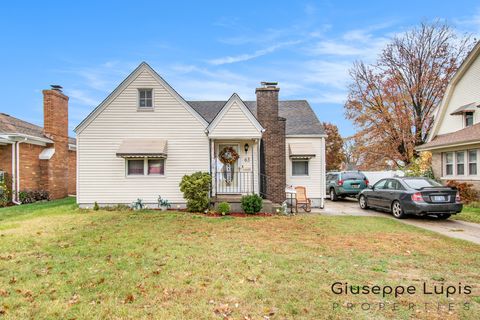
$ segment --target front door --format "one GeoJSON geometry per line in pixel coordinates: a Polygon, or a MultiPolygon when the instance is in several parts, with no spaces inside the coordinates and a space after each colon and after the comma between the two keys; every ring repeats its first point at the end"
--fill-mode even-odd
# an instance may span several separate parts
{"type": "Polygon", "coordinates": [[[239,182],[240,173],[239,170],[239,159],[240,161],[239,144],[224,143],[226,144],[218,144],[216,152],[216,175],[217,193],[234,193],[232,194],[240,193],[239,182]]]}

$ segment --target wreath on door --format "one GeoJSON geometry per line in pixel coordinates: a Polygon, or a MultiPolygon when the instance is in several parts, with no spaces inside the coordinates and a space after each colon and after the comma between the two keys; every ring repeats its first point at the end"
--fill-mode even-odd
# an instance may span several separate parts
{"type": "Polygon", "coordinates": [[[222,149],[219,154],[220,161],[225,164],[230,164],[230,165],[234,163],[238,160],[239,156],[238,154],[233,147],[229,146],[222,149]]]}
{"type": "Polygon", "coordinates": [[[227,185],[229,187],[234,179],[234,168],[233,164],[238,160],[239,156],[238,154],[233,147],[229,146],[222,149],[219,154],[220,161],[224,164],[223,173],[224,178],[227,185]]]}

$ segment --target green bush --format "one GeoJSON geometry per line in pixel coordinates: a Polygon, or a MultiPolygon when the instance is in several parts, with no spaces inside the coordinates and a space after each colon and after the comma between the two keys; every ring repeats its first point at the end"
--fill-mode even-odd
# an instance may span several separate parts
{"type": "Polygon", "coordinates": [[[230,213],[231,207],[229,203],[225,202],[220,202],[218,206],[218,213],[219,211],[222,215],[226,215],[230,213]]]}
{"type": "Polygon", "coordinates": [[[100,208],[97,202],[95,200],[93,208],[94,211],[98,211],[100,208]]]}
{"type": "Polygon", "coordinates": [[[42,190],[24,190],[19,192],[18,196],[19,200],[22,204],[25,204],[34,203],[38,201],[49,200],[49,195],[48,191],[42,190]]]}
{"type": "Polygon", "coordinates": [[[10,204],[11,200],[12,193],[11,190],[11,186],[12,182],[10,176],[5,171],[3,174],[3,178],[0,182],[0,207],[4,207],[10,204]]]}
{"type": "Polygon", "coordinates": [[[258,195],[257,194],[253,194],[251,195],[247,195],[242,197],[241,200],[241,206],[244,212],[250,214],[255,214],[259,212],[262,208],[263,203],[263,199],[258,195]]]}
{"type": "Polygon", "coordinates": [[[209,173],[203,172],[195,172],[194,174],[188,175],[183,176],[182,180],[180,183],[180,189],[183,194],[185,200],[187,200],[187,210],[191,212],[203,212],[208,209],[209,205],[209,193],[211,185],[211,177],[209,173]]]}

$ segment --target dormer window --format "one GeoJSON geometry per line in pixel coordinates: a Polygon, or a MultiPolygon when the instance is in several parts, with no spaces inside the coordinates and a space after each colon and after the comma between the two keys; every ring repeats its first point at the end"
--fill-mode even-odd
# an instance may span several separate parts
{"type": "Polygon", "coordinates": [[[153,90],[151,89],[139,89],[139,108],[153,108],[153,90]]]}
{"type": "Polygon", "coordinates": [[[473,119],[474,119],[473,117],[474,113],[472,112],[465,112],[464,116],[465,118],[465,127],[468,127],[473,125],[473,119]]]}

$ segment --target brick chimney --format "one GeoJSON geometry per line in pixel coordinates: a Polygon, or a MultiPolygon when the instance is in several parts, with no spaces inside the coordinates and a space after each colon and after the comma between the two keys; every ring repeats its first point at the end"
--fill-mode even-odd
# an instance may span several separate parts
{"type": "Polygon", "coordinates": [[[54,148],[55,152],[51,159],[47,160],[42,160],[41,166],[44,179],[41,186],[48,191],[51,198],[62,198],[68,196],[68,102],[69,98],[63,94],[61,86],[56,85],[52,85],[50,90],[43,90],[44,104],[44,134],[50,139],[54,141],[53,145],[49,146],[54,148]]]}
{"type": "Polygon", "coordinates": [[[279,89],[276,82],[262,82],[260,87],[256,89],[257,103],[257,118],[264,128],[266,129],[263,135],[261,143],[261,153],[260,164],[261,174],[265,174],[266,178],[266,184],[261,186],[268,200],[278,204],[282,203],[285,199],[286,173],[286,148],[285,131],[286,119],[279,117],[278,105],[279,103],[279,89]]]}

